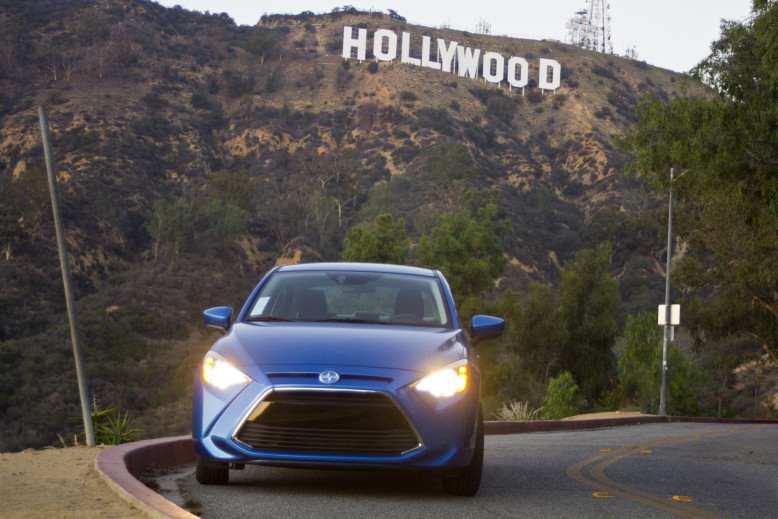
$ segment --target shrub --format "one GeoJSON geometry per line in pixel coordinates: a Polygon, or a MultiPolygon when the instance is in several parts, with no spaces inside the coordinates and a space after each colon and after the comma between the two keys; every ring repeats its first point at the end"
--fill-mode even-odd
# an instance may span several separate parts
{"type": "Polygon", "coordinates": [[[563,94],[557,94],[553,96],[552,105],[553,109],[558,109],[564,104],[567,99],[567,95],[563,94]]]}
{"type": "Polygon", "coordinates": [[[491,96],[486,103],[486,114],[489,119],[499,121],[510,127],[516,111],[516,104],[511,100],[505,96],[491,96]]]}
{"type": "MultiPolygon", "coordinates": [[[[129,427],[131,419],[128,412],[122,413],[116,406],[111,406],[106,409],[100,409],[97,399],[93,396],[90,405],[96,443],[104,445],[116,445],[136,441],[141,438],[142,432],[140,429],[129,427]]],[[[74,421],[81,421],[80,417],[71,419],[74,421]]],[[[78,436],[85,436],[84,431],[78,436]]]]}
{"type": "Polygon", "coordinates": [[[537,104],[543,101],[543,94],[539,91],[535,90],[531,90],[533,91],[528,92],[526,96],[527,100],[531,103],[533,104],[537,104]]]}
{"type": "Polygon", "coordinates": [[[602,411],[617,411],[620,407],[624,398],[624,388],[617,380],[612,378],[610,381],[610,388],[603,391],[603,396],[598,401],[598,408],[602,411]]]}
{"type": "Polygon", "coordinates": [[[550,380],[543,401],[542,415],[544,419],[557,420],[577,414],[583,406],[583,397],[579,391],[578,385],[570,372],[566,371],[557,377],[550,380]]]}
{"type": "Polygon", "coordinates": [[[504,421],[524,421],[537,420],[542,412],[542,408],[530,409],[529,402],[512,401],[512,402],[503,404],[502,408],[497,413],[498,419],[504,421]]]}
{"type": "Polygon", "coordinates": [[[330,52],[334,52],[338,51],[342,49],[342,41],[338,35],[328,39],[325,45],[326,50],[330,52]]]}
{"type": "Polygon", "coordinates": [[[237,98],[251,91],[254,85],[254,78],[248,74],[230,71],[231,70],[226,70],[223,74],[227,88],[227,95],[231,98],[237,98]]]}
{"type": "Polygon", "coordinates": [[[63,104],[68,101],[62,94],[59,90],[54,90],[48,92],[46,96],[45,101],[47,105],[58,105],[63,104]]]}
{"type": "Polygon", "coordinates": [[[210,101],[206,94],[200,91],[195,91],[192,95],[190,100],[191,104],[194,108],[202,109],[206,109],[210,108],[210,101]]]}
{"type": "Polygon", "coordinates": [[[156,92],[149,92],[140,99],[146,104],[148,109],[154,111],[159,110],[169,105],[169,103],[156,92]]]}
{"type": "MultiPolygon", "coordinates": [[[[348,84],[352,78],[352,75],[348,71],[349,67],[345,66],[336,69],[335,74],[335,87],[339,90],[343,90],[348,84]]],[[[348,64],[345,60],[343,63],[348,64]]]]}
{"type": "Polygon", "coordinates": [[[616,80],[616,77],[613,71],[609,68],[604,67],[600,65],[596,65],[591,66],[591,69],[594,74],[613,80],[616,80]]]}
{"type": "Polygon", "coordinates": [[[262,27],[259,27],[254,29],[243,48],[258,57],[262,58],[271,57],[274,53],[277,41],[272,31],[262,27]]]}
{"type": "Polygon", "coordinates": [[[454,135],[454,129],[452,121],[444,109],[422,108],[417,111],[418,123],[421,127],[433,129],[439,133],[446,135],[454,135]]]}

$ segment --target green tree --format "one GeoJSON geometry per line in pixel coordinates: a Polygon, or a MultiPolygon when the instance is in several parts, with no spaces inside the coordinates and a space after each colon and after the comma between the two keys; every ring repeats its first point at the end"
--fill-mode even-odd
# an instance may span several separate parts
{"type": "Polygon", "coordinates": [[[695,81],[684,96],[668,102],[650,98],[639,107],[639,121],[626,137],[627,146],[635,155],[628,171],[636,172],[662,194],[670,188],[669,169],[674,167],[677,175],[672,187],[679,200],[675,222],[677,236],[689,245],[690,251],[677,268],[677,279],[690,288],[713,286],[719,288],[719,294],[731,301],[737,298],[752,304],[746,320],[730,321],[729,332],[741,331],[753,338],[778,363],[778,206],[778,134],[775,130],[778,125],[778,51],[775,28],[778,24],[778,4],[773,0],[754,0],[752,16],[741,22],[723,22],[721,37],[712,47],[712,53],[691,72],[695,81]]]}
{"type": "Polygon", "coordinates": [[[206,209],[206,214],[209,220],[210,228],[219,236],[223,239],[225,244],[229,241],[247,232],[248,222],[250,216],[248,212],[234,205],[220,201],[222,200],[214,200],[206,209]]]}
{"type": "Polygon", "coordinates": [[[368,190],[368,200],[363,204],[359,210],[359,218],[362,220],[367,220],[391,211],[395,205],[397,200],[392,191],[389,183],[381,183],[375,185],[368,190]]]}
{"type": "Polygon", "coordinates": [[[523,369],[535,379],[543,383],[560,370],[559,355],[560,346],[567,342],[568,332],[566,328],[560,325],[560,303],[558,293],[547,285],[535,282],[530,285],[528,293],[523,297],[510,290],[503,293],[490,308],[490,312],[500,316],[510,323],[503,336],[506,350],[514,354],[523,369]]]}
{"type": "Polygon", "coordinates": [[[580,392],[592,403],[597,401],[616,373],[616,361],[613,352],[616,337],[615,314],[618,287],[608,272],[610,250],[606,247],[597,251],[581,249],[562,271],[562,279],[558,288],[533,282],[524,296],[508,290],[487,305],[488,311],[504,318],[510,324],[499,341],[487,346],[482,354],[484,368],[491,379],[483,388],[488,397],[499,394],[505,397],[538,402],[549,379],[567,371],[580,385],[580,392]]]}
{"type": "Polygon", "coordinates": [[[277,42],[275,35],[272,30],[265,27],[255,27],[248,39],[244,47],[247,51],[260,58],[262,63],[264,63],[265,58],[273,56],[277,42]]]}
{"type": "Polygon", "coordinates": [[[492,288],[496,279],[502,274],[507,263],[501,244],[499,233],[501,229],[510,226],[506,220],[494,222],[497,211],[495,204],[489,204],[478,210],[478,216],[474,218],[469,210],[462,210],[453,215],[443,215],[438,218],[438,225],[431,230],[430,237],[423,237],[416,250],[416,256],[422,265],[429,268],[439,269],[444,273],[461,308],[467,308],[466,314],[474,310],[481,295],[492,288]]]}
{"type": "Polygon", "coordinates": [[[450,145],[440,144],[435,147],[427,160],[427,169],[430,176],[436,184],[443,186],[448,186],[455,181],[459,180],[468,182],[471,182],[475,176],[475,172],[473,160],[466,147],[460,144],[450,145]]]}
{"type": "Polygon", "coordinates": [[[333,226],[333,208],[330,200],[325,196],[323,192],[317,190],[311,193],[307,201],[306,210],[306,228],[315,231],[318,238],[320,250],[324,248],[325,238],[332,230],[333,226]]]}
{"type": "Polygon", "coordinates": [[[605,247],[597,251],[587,249],[578,251],[573,259],[565,265],[559,287],[560,301],[560,324],[567,332],[567,338],[559,353],[559,361],[563,369],[569,370],[580,385],[582,392],[590,402],[596,401],[615,373],[616,364],[613,349],[616,337],[615,312],[619,288],[608,272],[610,248],[605,247]]]}
{"type": "Polygon", "coordinates": [[[213,172],[208,182],[208,184],[211,189],[211,200],[219,200],[223,202],[237,207],[246,211],[252,210],[252,198],[254,185],[246,172],[242,170],[236,171],[230,171],[222,169],[213,172]]]}
{"type": "Polygon", "coordinates": [[[347,233],[344,241],[346,246],[342,254],[342,258],[347,261],[352,261],[401,264],[405,263],[409,247],[409,241],[406,236],[405,221],[401,218],[395,222],[391,214],[381,214],[368,224],[351,228],[347,233]]]}
{"type": "Polygon", "coordinates": [[[659,405],[663,332],[657,324],[654,314],[642,313],[635,316],[628,316],[623,337],[623,353],[618,360],[618,377],[624,389],[624,398],[628,401],[636,401],[643,412],[656,412],[659,405]]]}
{"type": "Polygon", "coordinates": [[[153,255],[156,262],[161,252],[168,258],[178,257],[180,253],[185,252],[190,249],[194,236],[194,224],[187,205],[182,201],[171,204],[165,200],[161,199],[154,202],[152,219],[144,225],[153,241],[153,255]]]}
{"type": "MultiPolygon", "coordinates": [[[[656,413],[659,405],[661,374],[663,333],[661,327],[657,326],[655,313],[642,313],[634,316],[628,316],[624,332],[622,345],[624,351],[618,362],[618,377],[624,389],[624,399],[638,402],[643,412],[656,413]]],[[[670,414],[696,414],[695,407],[698,395],[698,385],[702,378],[702,373],[676,346],[671,345],[668,351],[668,405],[670,414]]]]}
{"type": "Polygon", "coordinates": [[[507,400],[529,401],[533,405],[539,406],[550,377],[558,373],[561,367],[558,356],[560,346],[566,342],[567,332],[559,323],[559,300],[557,291],[542,283],[532,283],[527,294],[523,295],[508,289],[486,305],[486,313],[501,316],[508,324],[504,334],[498,339],[478,346],[482,370],[482,392],[487,399],[496,399],[498,407],[507,400]]]}
{"type": "Polygon", "coordinates": [[[14,181],[6,177],[0,179],[0,240],[7,244],[13,243],[15,245],[24,239],[27,233],[33,235],[40,232],[41,225],[46,219],[51,217],[51,205],[47,182],[46,173],[38,168],[31,168],[21,172],[14,181]]]}

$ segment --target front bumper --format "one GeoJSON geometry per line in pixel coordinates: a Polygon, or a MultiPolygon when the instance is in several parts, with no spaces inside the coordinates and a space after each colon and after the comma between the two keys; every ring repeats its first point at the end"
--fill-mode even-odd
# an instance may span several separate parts
{"type": "Polygon", "coordinates": [[[470,463],[474,449],[478,395],[477,379],[464,393],[439,400],[411,389],[407,386],[419,377],[419,373],[399,372],[387,376],[385,370],[361,369],[359,373],[345,373],[337,384],[330,386],[318,382],[316,376],[324,370],[321,366],[314,369],[278,374],[251,373],[253,381],[235,394],[218,392],[198,379],[195,384],[193,419],[193,439],[197,454],[216,461],[275,465],[437,469],[461,467],[470,463]]]}

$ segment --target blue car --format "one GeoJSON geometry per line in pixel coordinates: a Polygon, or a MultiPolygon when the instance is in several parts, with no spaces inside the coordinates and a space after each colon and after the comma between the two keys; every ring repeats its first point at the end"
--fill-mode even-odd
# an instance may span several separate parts
{"type": "Polygon", "coordinates": [[[484,451],[482,414],[479,403],[480,373],[474,348],[477,341],[501,335],[505,323],[499,318],[475,315],[468,332],[460,322],[448,284],[439,271],[406,266],[351,263],[322,263],[278,266],[263,277],[234,321],[229,306],[204,311],[205,324],[225,332],[203,359],[194,385],[193,436],[197,458],[196,479],[203,484],[225,484],[231,470],[254,464],[294,467],[387,468],[427,469],[441,473],[444,490],[453,495],[474,495],[480,484],[484,451]]]}

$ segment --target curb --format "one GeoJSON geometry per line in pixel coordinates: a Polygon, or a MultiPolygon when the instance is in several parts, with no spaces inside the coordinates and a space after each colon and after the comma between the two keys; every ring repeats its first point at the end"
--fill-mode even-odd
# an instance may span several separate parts
{"type": "Polygon", "coordinates": [[[682,417],[646,415],[637,416],[574,420],[546,421],[503,422],[493,421],[484,423],[485,433],[494,435],[539,432],[570,431],[656,423],[700,423],[723,424],[778,424],[777,420],[763,420],[725,419],[701,417],[682,417]]]}
{"type": "Polygon", "coordinates": [[[95,467],[99,475],[127,502],[143,511],[151,517],[158,518],[185,519],[198,519],[196,516],[182,509],[147,487],[135,478],[152,465],[161,467],[175,467],[194,463],[196,458],[191,436],[181,436],[147,440],[124,444],[106,449],[98,453],[95,463],[95,467]]]}
{"type": "MultiPolygon", "coordinates": [[[[151,517],[165,519],[198,519],[198,517],[184,510],[147,487],[135,478],[152,465],[160,467],[176,467],[195,464],[196,458],[191,435],[180,436],[148,440],[119,445],[101,451],[96,458],[95,467],[98,473],[124,500],[143,511],[151,517]]],[[[490,435],[513,434],[537,432],[570,431],[626,426],[654,423],[677,423],[686,422],[728,424],[769,424],[778,425],[777,420],[749,420],[688,417],[644,416],[633,416],[595,419],[550,421],[507,422],[489,421],[484,423],[485,433],[490,435]]]]}
{"type": "Polygon", "coordinates": [[[569,420],[541,420],[514,422],[490,421],[484,422],[485,433],[494,435],[539,432],[569,431],[635,425],[651,423],[665,423],[669,421],[667,417],[653,416],[637,416],[633,417],[620,417],[593,419],[569,420]]]}

